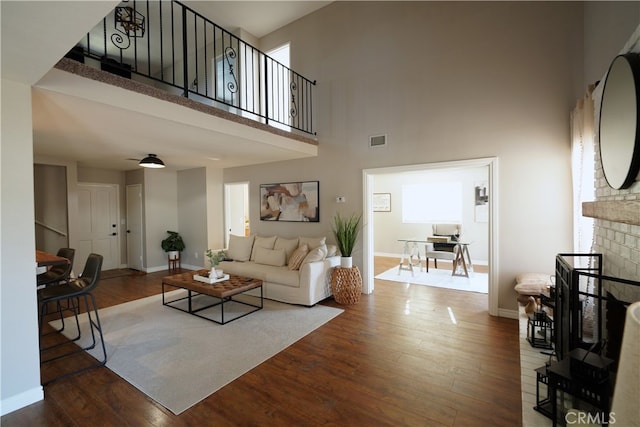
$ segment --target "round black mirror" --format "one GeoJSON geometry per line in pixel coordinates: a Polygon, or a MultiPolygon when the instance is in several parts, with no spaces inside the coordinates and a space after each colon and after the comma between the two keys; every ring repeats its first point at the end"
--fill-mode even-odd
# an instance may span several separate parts
{"type": "Polygon", "coordinates": [[[609,68],[604,85],[600,111],[600,154],[603,171],[607,182],[612,188],[621,189],[630,187],[637,178],[640,167],[640,135],[639,131],[640,117],[639,103],[640,97],[640,59],[638,54],[629,53],[615,57],[609,68]]]}

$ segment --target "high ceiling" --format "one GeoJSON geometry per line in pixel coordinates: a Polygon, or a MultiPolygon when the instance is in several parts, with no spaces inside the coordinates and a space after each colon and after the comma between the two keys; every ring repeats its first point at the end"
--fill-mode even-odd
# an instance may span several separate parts
{"type": "Polygon", "coordinates": [[[304,0],[292,1],[184,1],[181,2],[231,32],[240,27],[256,37],[260,38],[306,15],[331,3],[330,1],[308,1],[304,0]]]}
{"type": "MultiPolygon", "coordinates": [[[[37,9],[27,2],[2,2],[2,77],[33,85],[33,103],[34,155],[77,161],[79,166],[119,170],[137,169],[136,159],[155,152],[169,167],[177,170],[203,166],[228,167],[314,156],[318,148],[291,139],[190,111],[183,107],[156,101],[149,105],[149,98],[52,68],[71,46],[89,29],[58,25],[56,17],[74,16],[74,22],[96,22],[119,2],[42,2],[37,9]]],[[[241,1],[219,2],[189,1],[188,6],[229,30],[241,27],[258,38],[331,2],[245,2],[241,1]]]]}

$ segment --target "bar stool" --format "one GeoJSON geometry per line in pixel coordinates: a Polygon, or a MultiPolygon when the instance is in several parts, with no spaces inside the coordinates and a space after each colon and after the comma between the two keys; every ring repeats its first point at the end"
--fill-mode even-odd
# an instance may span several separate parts
{"type": "MultiPolygon", "coordinates": [[[[97,344],[96,335],[99,335],[102,353],[102,357],[95,356],[97,362],[87,366],[75,367],[69,372],[58,376],[43,383],[45,385],[64,377],[70,376],[94,367],[102,366],[106,363],[107,355],[101,325],[98,314],[98,308],[92,293],[98,283],[103,260],[102,255],[92,253],[88,257],[82,273],[78,278],[57,286],[48,286],[38,290],[37,294],[39,306],[39,333],[42,341],[44,326],[44,320],[47,313],[47,307],[49,303],[56,303],[60,312],[69,311],[73,313],[78,327],[77,337],[44,348],[40,343],[41,364],[43,364],[94,348],[97,344]],[[78,320],[80,313],[80,301],[82,297],[86,310],[91,341],[88,345],[81,347],[71,345],[80,338],[81,334],[78,320]],[[49,350],[63,346],[67,345],[71,348],[65,352],[53,352],[53,356],[45,357],[49,350]],[[62,307],[63,301],[66,301],[66,306],[62,307]]],[[[54,331],[59,333],[62,329],[54,331]]]]}

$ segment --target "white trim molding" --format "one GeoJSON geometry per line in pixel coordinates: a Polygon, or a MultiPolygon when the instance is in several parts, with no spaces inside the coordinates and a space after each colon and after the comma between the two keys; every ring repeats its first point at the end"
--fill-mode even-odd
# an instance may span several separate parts
{"type": "Polygon", "coordinates": [[[399,173],[419,170],[436,169],[483,167],[488,167],[489,213],[489,234],[488,238],[489,246],[488,250],[489,256],[488,262],[489,272],[488,311],[490,315],[503,317],[514,318],[512,313],[508,310],[499,310],[498,303],[499,292],[498,279],[499,264],[498,259],[498,226],[499,222],[498,215],[499,198],[498,189],[498,157],[493,157],[433,163],[368,169],[363,170],[363,289],[364,293],[369,294],[373,292],[374,288],[373,259],[374,255],[373,240],[373,180],[375,175],[380,174],[399,173]]]}

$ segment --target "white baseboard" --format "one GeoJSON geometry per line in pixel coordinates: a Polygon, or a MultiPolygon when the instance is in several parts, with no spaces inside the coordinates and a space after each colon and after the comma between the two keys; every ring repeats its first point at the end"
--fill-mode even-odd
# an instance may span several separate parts
{"type": "Polygon", "coordinates": [[[32,389],[7,398],[0,401],[0,417],[44,399],[44,391],[42,386],[39,386],[32,389]]]}
{"type": "Polygon", "coordinates": [[[513,319],[519,319],[519,314],[518,310],[498,309],[498,317],[501,317],[513,319]]]}
{"type": "MultiPolygon", "coordinates": [[[[158,266],[145,268],[144,271],[147,273],[152,273],[160,271],[166,270],[169,268],[165,265],[161,266],[158,266]]],[[[185,270],[199,270],[204,268],[206,267],[200,266],[196,266],[184,264],[181,264],[181,268],[185,270]]]]}

